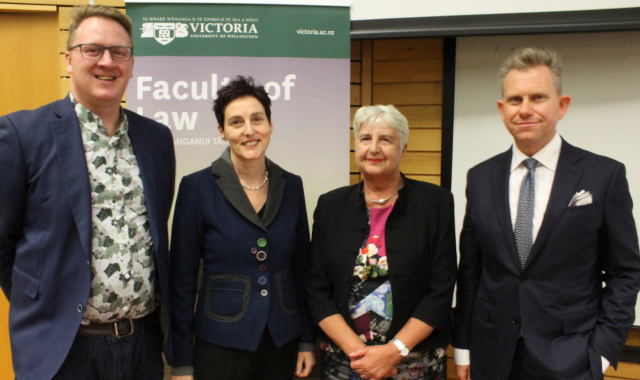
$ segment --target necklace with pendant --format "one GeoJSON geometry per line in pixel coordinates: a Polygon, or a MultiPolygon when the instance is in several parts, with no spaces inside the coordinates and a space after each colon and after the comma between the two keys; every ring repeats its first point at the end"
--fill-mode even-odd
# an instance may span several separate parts
{"type": "Polygon", "coordinates": [[[400,189],[401,189],[402,185],[400,185],[396,191],[390,196],[386,198],[377,200],[374,200],[366,196],[366,194],[364,195],[366,199],[373,203],[378,203],[376,204],[382,205],[387,201],[397,194],[400,189]]]}

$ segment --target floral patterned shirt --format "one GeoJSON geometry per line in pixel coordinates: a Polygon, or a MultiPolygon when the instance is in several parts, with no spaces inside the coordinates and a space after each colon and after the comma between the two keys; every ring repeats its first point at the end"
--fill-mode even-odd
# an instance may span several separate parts
{"type": "Polygon", "coordinates": [[[392,294],[391,286],[388,277],[389,266],[387,261],[385,241],[385,224],[393,208],[393,204],[385,207],[369,209],[369,234],[358,254],[354,271],[354,275],[349,296],[350,313],[355,325],[356,332],[364,343],[373,345],[385,343],[387,339],[386,335],[393,317],[392,294]]]}
{"type": "Polygon", "coordinates": [[[155,292],[155,255],[151,236],[140,172],[128,133],[128,124],[125,114],[121,111],[121,125],[113,136],[109,137],[103,121],[70,96],[79,120],[89,174],[92,203],[92,251],[90,295],[82,323],[105,323],[124,319],[139,318],[154,311],[159,301],[155,292]]]}

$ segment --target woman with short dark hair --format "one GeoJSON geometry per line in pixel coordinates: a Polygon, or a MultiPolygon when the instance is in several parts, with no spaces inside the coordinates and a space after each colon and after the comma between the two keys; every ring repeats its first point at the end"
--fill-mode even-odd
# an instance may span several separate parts
{"type": "Polygon", "coordinates": [[[309,233],[302,182],[299,177],[284,170],[265,157],[273,127],[271,119],[271,102],[263,86],[256,86],[251,78],[239,76],[219,91],[213,107],[218,123],[219,134],[230,145],[210,167],[184,177],[181,182],[174,215],[171,250],[171,293],[172,311],[171,342],[174,352],[173,379],[268,380],[290,380],[295,374],[302,378],[308,375],[314,363],[313,353],[314,331],[304,295],[303,286],[308,253],[309,233]],[[199,291],[197,285],[198,267],[203,262],[203,279],[199,291]]]}

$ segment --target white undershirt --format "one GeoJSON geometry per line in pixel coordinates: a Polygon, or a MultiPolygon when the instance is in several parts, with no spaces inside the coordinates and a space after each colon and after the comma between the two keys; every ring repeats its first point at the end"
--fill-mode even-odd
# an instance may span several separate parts
{"type": "MultiPolygon", "coordinates": [[[[538,161],[535,171],[533,224],[532,238],[534,243],[542,223],[549,199],[561,150],[562,140],[558,134],[556,133],[552,140],[532,157],[538,161]]],[[[509,203],[512,226],[515,230],[515,225],[521,186],[524,177],[528,170],[523,164],[523,161],[529,157],[520,151],[514,144],[512,148],[512,160],[510,169],[509,186],[509,203]]],[[[470,355],[469,350],[454,348],[454,361],[456,365],[470,365],[470,355]]],[[[602,357],[603,374],[610,365],[608,360],[602,357]]]]}

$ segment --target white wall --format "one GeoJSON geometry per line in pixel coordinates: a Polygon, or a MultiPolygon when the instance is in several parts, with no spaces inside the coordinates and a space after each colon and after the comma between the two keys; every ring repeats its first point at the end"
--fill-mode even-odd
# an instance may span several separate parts
{"type": "MultiPolygon", "coordinates": [[[[561,54],[564,66],[563,77],[563,92],[572,96],[572,102],[564,119],[558,123],[557,130],[569,143],[602,155],[611,157],[625,164],[632,197],[638,206],[640,202],[640,159],[638,155],[638,145],[640,141],[640,73],[640,31],[627,32],[507,36],[473,37],[458,38],[457,43],[452,189],[456,202],[456,220],[458,237],[464,217],[466,173],[472,166],[509,148],[513,140],[502,123],[495,102],[501,97],[497,76],[497,69],[513,48],[528,46],[549,47],[561,54]]],[[[636,221],[640,221],[640,207],[635,207],[634,214],[636,221]]],[[[640,325],[640,309],[636,306],[636,325],[640,325]]]]}
{"type": "Polygon", "coordinates": [[[640,7],[640,0],[610,0],[606,1],[600,0],[566,0],[562,1],[554,0],[521,1],[489,0],[485,1],[469,0],[430,1],[420,0],[400,0],[392,2],[388,0],[351,0],[351,20],[362,20],[396,18],[465,15],[515,13],[544,12],[569,11],[637,7],[640,7]]]}

